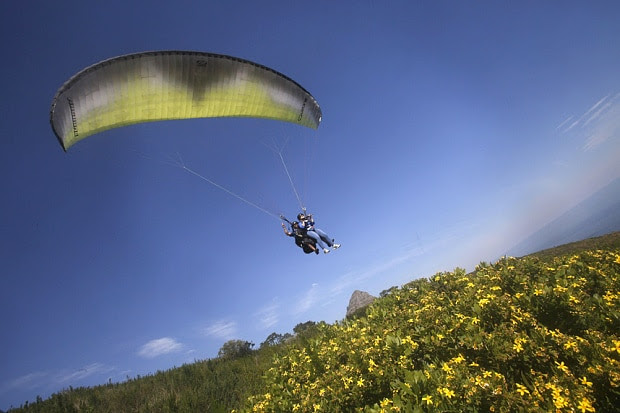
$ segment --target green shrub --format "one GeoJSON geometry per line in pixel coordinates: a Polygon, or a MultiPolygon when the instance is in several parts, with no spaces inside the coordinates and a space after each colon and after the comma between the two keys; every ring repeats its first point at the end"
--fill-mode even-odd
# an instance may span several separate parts
{"type": "Polygon", "coordinates": [[[511,412],[516,411],[613,411],[620,403],[620,256],[617,250],[595,250],[543,261],[537,258],[505,258],[493,265],[481,263],[471,275],[460,269],[414,281],[376,301],[368,308],[366,317],[329,325],[320,322],[312,339],[297,343],[289,352],[278,357],[267,372],[265,390],[249,399],[244,411],[269,412],[294,411],[364,411],[368,412],[477,411],[511,412]]]}

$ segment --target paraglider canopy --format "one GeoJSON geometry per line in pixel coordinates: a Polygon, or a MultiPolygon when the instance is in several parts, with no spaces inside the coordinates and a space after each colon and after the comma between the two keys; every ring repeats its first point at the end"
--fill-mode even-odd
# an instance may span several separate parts
{"type": "Polygon", "coordinates": [[[50,114],[51,126],[64,150],[81,140],[96,133],[110,129],[138,123],[163,120],[217,117],[256,117],[285,121],[316,129],[321,121],[321,110],[317,102],[309,92],[292,79],[268,67],[239,58],[216,54],[187,51],[156,51],[126,55],[106,60],[88,67],[71,77],[58,91],[53,99],[50,114]]]}

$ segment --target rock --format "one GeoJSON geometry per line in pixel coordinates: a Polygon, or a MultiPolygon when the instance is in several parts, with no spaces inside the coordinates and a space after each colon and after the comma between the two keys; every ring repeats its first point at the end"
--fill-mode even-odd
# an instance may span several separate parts
{"type": "Polygon", "coordinates": [[[377,298],[368,293],[359,290],[355,290],[352,295],[350,299],[346,314],[347,318],[354,316],[361,312],[377,298]]]}

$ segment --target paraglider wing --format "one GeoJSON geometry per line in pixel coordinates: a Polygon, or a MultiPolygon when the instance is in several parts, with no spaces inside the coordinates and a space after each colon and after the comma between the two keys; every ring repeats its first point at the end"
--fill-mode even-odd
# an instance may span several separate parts
{"type": "Polygon", "coordinates": [[[316,100],[301,86],[290,78],[267,67],[245,60],[229,56],[198,52],[176,51],[161,51],[140,53],[122,56],[103,61],[81,71],[68,80],[58,91],[53,99],[50,114],[51,125],[62,146],[66,150],[81,139],[105,130],[143,122],[177,119],[218,117],[256,117],[285,121],[316,129],[321,122],[321,110],[316,100]]]}

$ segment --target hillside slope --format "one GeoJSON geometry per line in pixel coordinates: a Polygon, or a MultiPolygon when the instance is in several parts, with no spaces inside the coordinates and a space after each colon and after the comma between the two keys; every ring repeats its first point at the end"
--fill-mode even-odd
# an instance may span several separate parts
{"type": "Polygon", "coordinates": [[[620,179],[616,179],[583,201],[513,247],[507,251],[509,255],[520,256],[551,247],[558,246],[584,239],[607,234],[613,231],[620,231],[620,179]]]}
{"type": "Polygon", "coordinates": [[[548,250],[522,258],[504,258],[494,264],[481,263],[472,274],[460,269],[413,281],[376,300],[361,317],[333,324],[305,322],[294,339],[272,340],[247,356],[203,361],[118,384],[67,390],[15,410],[22,412],[115,412],[272,411],[361,411],[376,412],[399,411],[569,411],[590,412],[613,411],[620,403],[620,232],[548,250]]]}
{"type": "Polygon", "coordinates": [[[371,304],[365,317],[332,325],[320,324],[320,334],[305,345],[296,347],[277,359],[267,374],[267,385],[263,393],[250,399],[245,411],[266,412],[289,411],[360,411],[375,412],[398,411],[557,411],[602,412],[615,411],[620,404],[620,248],[602,250],[586,250],[556,257],[505,258],[492,265],[483,263],[471,274],[459,269],[412,282],[371,304]]]}
{"type": "Polygon", "coordinates": [[[529,256],[544,259],[551,259],[562,255],[573,254],[584,250],[607,249],[620,249],[620,232],[615,232],[597,237],[588,238],[580,241],[573,242],[539,251],[529,255],[529,256]]]}

